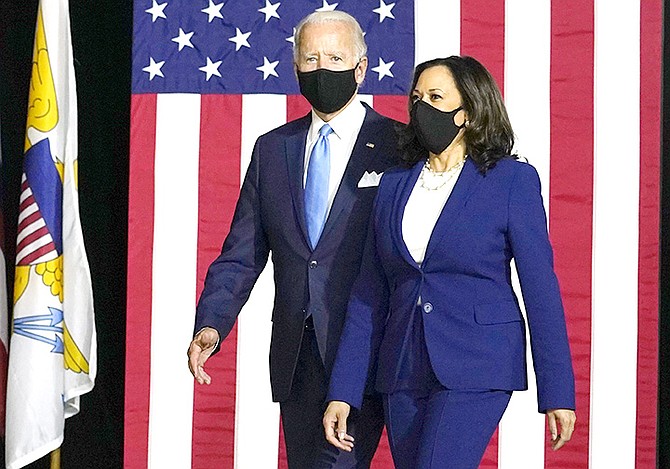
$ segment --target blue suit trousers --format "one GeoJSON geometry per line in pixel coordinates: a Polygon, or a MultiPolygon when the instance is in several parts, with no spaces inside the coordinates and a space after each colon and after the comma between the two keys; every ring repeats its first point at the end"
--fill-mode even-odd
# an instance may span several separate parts
{"type": "Polygon", "coordinates": [[[387,430],[393,458],[397,469],[477,469],[490,439],[496,428],[509,402],[512,392],[495,390],[473,391],[450,390],[438,384],[429,390],[401,390],[388,394],[384,394],[384,407],[387,430]]]}

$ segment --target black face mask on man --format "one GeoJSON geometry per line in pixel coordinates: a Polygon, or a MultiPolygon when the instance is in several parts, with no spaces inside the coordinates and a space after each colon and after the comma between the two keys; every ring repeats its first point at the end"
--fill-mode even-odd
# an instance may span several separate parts
{"type": "Polygon", "coordinates": [[[315,109],[325,114],[329,114],[339,110],[347,104],[357,90],[357,83],[355,77],[356,66],[352,70],[336,71],[325,69],[319,69],[307,72],[298,71],[297,74],[301,93],[315,109]]]}
{"type": "Polygon", "coordinates": [[[422,146],[432,153],[437,155],[443,152],[452,142],[456,137],[461,129],[465,126],[465,121],[460,127],[454,123],[454,117],[462,108],[461,106],[449,112],[442,111],[421,100],[417,100],[413,105],[410,114],[410,122],[414,129],[418,140],[422,146]]]}

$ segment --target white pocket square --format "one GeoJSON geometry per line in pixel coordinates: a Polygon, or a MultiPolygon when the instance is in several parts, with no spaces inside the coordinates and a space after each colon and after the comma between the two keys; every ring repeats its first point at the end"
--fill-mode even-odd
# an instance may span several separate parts
{"type": "Polygon", "coordinates": [[[374,171],[370,172],[366,171],[361,178],[358,183],[357,187],[359,188],[374,187],[378,186],[382,176],[384,172],[377,173],[374,171]]]}

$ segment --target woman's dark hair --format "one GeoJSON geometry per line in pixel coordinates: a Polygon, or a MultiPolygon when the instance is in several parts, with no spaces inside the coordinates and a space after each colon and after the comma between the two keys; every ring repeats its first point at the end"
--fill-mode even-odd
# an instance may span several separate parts
{"type": "MultiPolygon", "coordinates": [[[[493,78],[483,65],[474,58],[466,56],[451,56],[446,58],[440,58],[421,63],[415,69],[409,96],[409,108],[411,112],[412,102],[412,93],[420,76],[426,69],[437,66],[444,66],[450,71],[462,99],[462,106],[469,119],[464,132],[464,140],[467,153],[483,174],[493,167],[499,159],[512,156],[514,141],[514,134],[499,90],[493,78]]],[[[413,127],[411,123],[400,126],[398,130],[401,158],[408,166],[427,158],[428,152],[418,141],[413,127]]]]}

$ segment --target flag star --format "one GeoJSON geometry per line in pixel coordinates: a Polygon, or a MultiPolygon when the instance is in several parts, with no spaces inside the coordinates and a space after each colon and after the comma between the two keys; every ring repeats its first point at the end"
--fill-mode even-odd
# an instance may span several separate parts
{"type": "Polygon", "coordinates": [[[379,22],[382,23],[385,18],[396,19],[391,11],[395,5],[395,3],[385,4],[384,0],[379,0],[380,4],[379,8],[373,10],[373,12],[379,14],[379,22]]]}
{"type": "Polygon", "coordinates": [[[322,0],[323,4],[321,8],[319,8],[314,11],[334,11],[338,5],[338,3],[330,4],[329,5],[327,0],[322,0]]]}
{"type": "Polygon", "coordinates": [[[292,43],[294,46],[295,44],[295,40],[296,28],[293,28],[293,32],[292,36],[286,38],[286,41],[292,43]]]}
{"type": "Polygon", "coordinates": [[[221,78],[221,75],[218,69],[222,62],[223,61],[212,62],[208,56],[207,59],[207,64],[204,66],[199,68],[199,70],[206,73],[206,81],[209,81],[212,76],[215,75],[221,78]]]}
{"type": "Polygon", "coordinates": [[[250,48],[250,43],[249,45],[248,39],[252,32],[242,33],[239,28],[236,28],[236,36],[229,38],[229,41],[234,42],[236,46],[236,51],[239,51],[241,47],[245,47],[250,48]]]}
{"type": "Polygon", "coordinates": [[[165,61],[155,62],[153,58],[150,56],[150,64],[142,69],[145,72],[149,73],[149,78],[150,82],[155,76],[159,76],[165,78],[161,70],[162,66],[164,65],[165,61]]]}
{"type": "Polygon", "coordinates": [[[191,38],[194,34],[194,32],[185,33],[182,28],[179,28],[179,36],[171,39],[171,40],[179,45],[179,52],[185,47],[195,48],[191,42],[191,38]]]}
{"type": "Polygon", "coordinates": [[[256,68],[256,70],[262,71],[264,76],[263,78],[264,82],[270,75],[277,77],[279,76],[275,69],[279,62],[280,61],[270,62],[268,61],[267,57],[264,57],[264,61],[263,65],[256,68]]]}
{"type": "Polygon", "coordinates": [[[257,10],[265,15],[265,23],[267,23],[270,18],[274,17],[280,19],[280,17],[277,11],[282,2],[275,3],[277,4],[272,4],[269,0],[265,0],[265,7],[257,10]]]}
{"type": "Polygon", "coordinates": [[[378,66],[371,69],[371,70],[379,74],[378,80],[381,81],[383,77],[388,76],[394,79],[394,76],[391,71],[391,67],[396,63],[393,61],[385,63],[380,56],[378,66]]]}
{"type": "Polygon", "coordinates": [[[209,0],[209,6],[206,8],[200,11],[208,15],[208,22],[211,23],[214,18],[219,18],[224,19],[221,13],[221,9],[224,5],[223,2],[219,4],[214,4],[213,0],[209,0]]]}
{"type": "Polygon", "coordinates": [[[144,11],[152,15],[152,22],[155,22],[159,17],[166,19],[166,14],[165,16],[164,10],[168,3],[158,4],[156,0],[152,0],[152,7],[144,11]]]}

